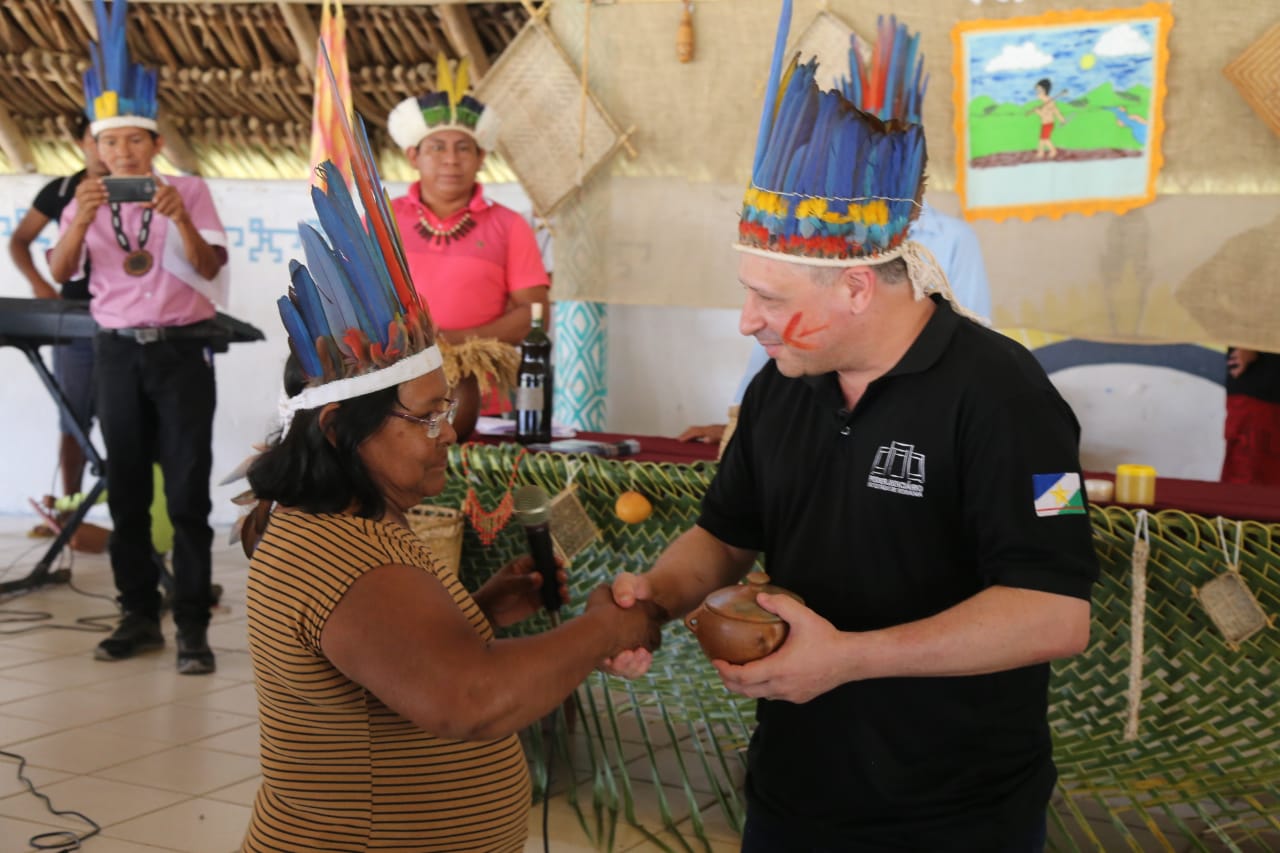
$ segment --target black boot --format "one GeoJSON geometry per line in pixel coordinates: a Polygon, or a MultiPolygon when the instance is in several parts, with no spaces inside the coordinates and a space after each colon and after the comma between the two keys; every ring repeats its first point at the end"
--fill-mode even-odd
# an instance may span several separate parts
{"type": "Polygon", "coordinates": [[[207,626],[198,626],[179,627],[177,631],[177,671],[181,674],[210,674],[216,670],[215,657],[207,642],[207,626]]]}
{"type": "Polygon", "coordinates": [[[95,660],[116,661],[130,658],[139,653],[164,647],[164,640],[157,618],[133,612],[126,612],[113,633],[96,647],[94,654],[95,660]]]}

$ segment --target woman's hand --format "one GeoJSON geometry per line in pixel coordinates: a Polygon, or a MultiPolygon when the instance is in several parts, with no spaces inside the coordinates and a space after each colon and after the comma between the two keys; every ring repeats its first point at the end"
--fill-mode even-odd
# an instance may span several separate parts
{"type": "MultiPolygon", "coordinates": [[[[540,589],[543,577],[535,571],[533,558],[525,554],[498,570],[473,596],[477,603],[495,628],[507,627],[524,620],[541,608],[540,589]]],[[[559,584],[561,600],[568,603],[567,575],[561,562],[557,558],[557,580],[559,584]]]]}

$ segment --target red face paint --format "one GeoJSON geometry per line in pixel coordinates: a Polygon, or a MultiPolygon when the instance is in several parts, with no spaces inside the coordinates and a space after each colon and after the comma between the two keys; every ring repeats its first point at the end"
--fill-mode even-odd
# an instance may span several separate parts
{"type": "Polygon", "coordinates": [[[802,312],[797,312],[789,321],[782,335],[783,343],[796,349],[805,350],[812,350],[818,347],[814,344],[806,343],[803,339],[827,329],[829,324],[808,328],[801,330],[802,320],[802,312]]]}

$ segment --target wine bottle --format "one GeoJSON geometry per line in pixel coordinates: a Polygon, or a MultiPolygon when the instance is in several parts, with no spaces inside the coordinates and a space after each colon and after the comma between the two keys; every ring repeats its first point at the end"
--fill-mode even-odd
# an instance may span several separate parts
{"type": "Polygon", "coordinates": [[[542,303],[532,303],[532,327],[520,345],[520,358],[515,396],[516,438],[521,444],[544,443],[551,441],[552,429],[553,367],[552,362],[552,344],[544,328],[542,303]]]}

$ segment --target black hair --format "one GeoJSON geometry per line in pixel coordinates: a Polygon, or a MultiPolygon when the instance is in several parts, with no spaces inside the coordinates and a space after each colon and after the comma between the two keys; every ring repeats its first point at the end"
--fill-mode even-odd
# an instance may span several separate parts
{"type": "Polygon", "coordinates": [[[74,141],[79,142],[83,139],[90,126],[90,122],[87,116],[82,112],[78,112],[73,114],[69,123],[69,127],[71,135],[74,141]]]}
{"type": "MultiPolygon", "coordinates": [[[[358,454],[359,446],[385,422],[397,400],[398,390],[395,386],[340,402],[330,424],[333,441],[322,431],[319,422],[320,408],[297,411],[287,433],[275,436],[268,448],[250,466],[247,476],[255,497],[314,513],[341,512],[353,507],[357,515],[368,518],[380,518],[386,510],[385,499],[358,454]]],[[[292,353],[286,363],[284,378],[286,391],[292,398],[305,387],[306,378],[292,353]]]]}
{"type": "Polygon", "coordinates": [[[1043,89],[1045,94],[1047,95],[1051,94],[1051,82],[1049,78],[1042,78],[1036,83],[1036,87],[1043,89]]]}

